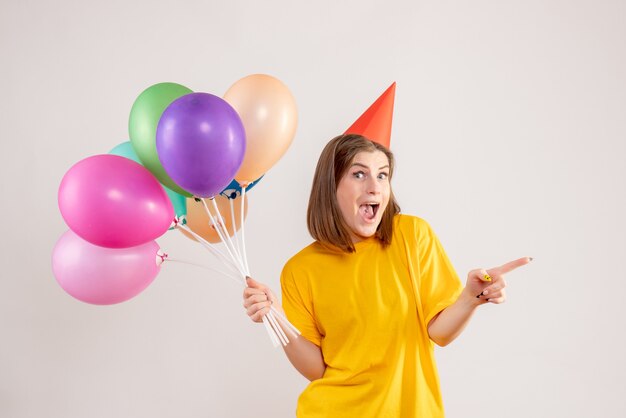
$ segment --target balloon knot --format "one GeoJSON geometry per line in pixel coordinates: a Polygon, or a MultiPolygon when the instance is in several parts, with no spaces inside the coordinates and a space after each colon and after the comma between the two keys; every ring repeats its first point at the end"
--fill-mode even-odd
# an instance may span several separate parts
{"type": "Polygon", "coordinates": [[[179,217],[177,216],[175,216],[170,227],[171,228],[176,228],[180,225],[184,225],[186,222],[185,223],[186,218],[185,215],[183,215],[179,217]]]}
{"type": "Polygon", "coordinates": [[[168,254],[159,249],[156,255],[156,262],[157,266],[159,266],[168,258],[168,254]]]}

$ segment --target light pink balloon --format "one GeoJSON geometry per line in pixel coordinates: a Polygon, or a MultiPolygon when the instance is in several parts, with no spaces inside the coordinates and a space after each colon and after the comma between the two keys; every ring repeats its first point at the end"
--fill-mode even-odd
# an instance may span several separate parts
{"type": "Polygon", "coordinates": [[[160,270],[162,258],[158,256],[160,248],[157,243],[153,241],[134,247],[118,249],[107,248],[94,245],[82,239],[69,229],[57,242],[52,254],[52,269],[58,283],[66,292],[75,298],[84,302],[100,305],[107,305],[123,302],[139,294],[152,282],[160,270]]]}
{"type": "Polygon", "coordinates": [[[131,160],[115,155],[106,154],[89,157],[80,161],[70,168],[61,181],[58,196],[59,207],[63,217],[70,228],[82,238],[96,245],[112,248],[123,248],[135,246],[155,239],[167,231],[174,218],[174,209],[165,191],[158,181],[146,168],[131,160]]]}

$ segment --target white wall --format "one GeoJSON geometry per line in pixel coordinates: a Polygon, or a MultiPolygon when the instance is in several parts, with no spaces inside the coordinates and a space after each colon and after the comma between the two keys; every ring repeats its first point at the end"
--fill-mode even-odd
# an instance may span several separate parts
{"type": "MultiPolygon", "coordinates": [[[[300,122],[293,146],[252,193],[246,232],[251,267],[256,278],[279,290],[278,275],[286,259],[310,241],[305,226],[305,210],[316,157],[327,140],[346,129],[393,80],[398,81],[392,143],[399,165],[393,184],[404,212],[425,217],[437,231],[461,276],[474,267],[489,267],[528,254],[536,261],[509,275],[509,302],[481,308],[462,338],[437,353],[448,417],[625,417],[624,292],[626,141],[626,4],[622,1],[381,1],[307,2],[285,1],[27,1],[0,2],[0,169],[2,229],[0,291],[0,417],[290,417],[306,381],[291,368],[280,349],[273,349],[262,327],[251,324],[243,312],[240,289],[197,268],[166,264],[153,285],[135,299],[117,306],[97,307],[81,303],[66,295],[51,276],[50,255],[55,241],[66,229],[55,202],[59,181],[73,163],[127,140],[127,118],[133,101],[144,88],[165,80],[220,95],[238,78],[260,71],[283,79],[298,100],[300,122]]],[[[158,241],[170,255],[208,264],[216,262],[180,234],[168,233],[158,241]]]]}

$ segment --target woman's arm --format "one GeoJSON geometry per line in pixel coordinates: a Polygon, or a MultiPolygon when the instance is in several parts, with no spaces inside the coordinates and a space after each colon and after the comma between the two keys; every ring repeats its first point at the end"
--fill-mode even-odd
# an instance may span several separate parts
{"type": "Polygon", "coordinates": [[[479,304],[485,303],[480,298],[476,298],[476,295],[470,296],[467,286],[455,302],[435,316],[428,324],[428,333],[430,338],[438,345],[444,347],[458,337],[465,328],[479,304]]]}
{"type": "MultiPolygon", "coordinates": [[[[296,338],[290,328],[282,324],[282,322],[279,318],[278,322],[285,333],[289,338],[289,343],[283,347],[286,354],[289,360],[296,369],[305,377],[311,381],[321,378],[324,373],[326,368],[320,347],[309,341],[301,335],[296,338]]],[[[272,306],[284,315],[284,312],[273,292],[266,286],[250,278],[247,281],[248,286],[244,291],[244,305],[250,318],[255,322],[262,322],[262,318],[270,311],[270,306],[272,306]]]]}
{"type": "MultiPolygon", "coordinates": [[[[297,338],[290,338],[288,345],[283,347],[288,358],[294,367],[305,377],[311,381],[321,378],[324,373],[326,368],[320,347],[309,341],[300,334],[297,338]]],[[[288,331],[280,324],[285,332],[288,331]]]]}
{"type": "Polygon", "coordinates": [[[500,304],[506,300],[504,274],[532,261],[531,257],[524,257],[488,270],[480,269],[469,271],[466,286],[456,301],[433,318],[428,325],[428,333],[431,339],[440,346],[445,346],[459,336],[469,322],[477,307],[486,303],[500,304]]]}

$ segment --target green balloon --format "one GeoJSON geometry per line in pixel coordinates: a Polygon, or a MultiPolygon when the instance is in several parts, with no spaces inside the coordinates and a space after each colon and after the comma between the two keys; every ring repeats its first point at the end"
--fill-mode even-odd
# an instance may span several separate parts
{"type": "MultiPolygon", "coordinates": [[[[187,214],[187,209],[186,198],[163,185],[162,185],[168,196],[172,204],[177,217],[182,219],[183,224],[187,223],[184,218],[187,214]]],[[[131,143],[129,142],[122,142],[107,153],[109,154],[121,156],[132,160],[142,165],[142,163],[135,152],[131,143]]]]}
{"type": "Polygon", "coordinates": [[[142,92],[132,106],[129,119],[129,135],[132,145],[143,165],[155,175],[160,182],[172,190],[186,197],[191,197],[191,194],[179,187],[169,176],[161,165],[156,148],[156,132],[159,120],[163,112],[173,101],[182,96],[192,93],[190,89],[179,84],[166,82],[153,85],[142,92]]]}

